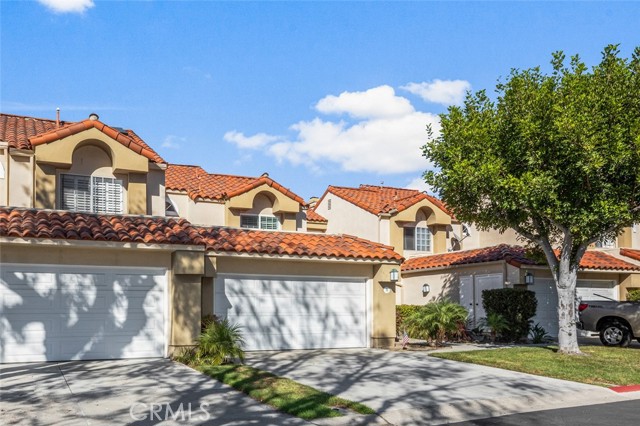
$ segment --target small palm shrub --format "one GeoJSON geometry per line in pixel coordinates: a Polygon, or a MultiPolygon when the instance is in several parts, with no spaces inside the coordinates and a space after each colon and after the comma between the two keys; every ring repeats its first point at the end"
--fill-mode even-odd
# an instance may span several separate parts
{"type": "Polygon", "coordinates": [[[507,319],[502,315],[498,313],[492,312],[487,315],[487,317],[482,319],[482,324],[490,329],[491,339],[492,342],[495,342],[499,336],[501,336],[505,331],[509,330],[510,325],[507,319]]]}
{"type": "Polygon", "coordinates": [[[405,330],[405,324],[406,320],[410,315],[414,313],[422,307],[421,305],[396,305],[396,336],[402,336],[405,330]]]}
{"type": "Polygon", "coordinates": [[[220,321],[212,321],[201,334],[197,342],[198,344],[195,350],[196,357],[199,361],[211,363],[217,365],[234,362],[232,360],[239,359],[242,363],[244,360],[244,352],[243,348],[245,343],[242,334],[240,325],[235,324],[231,324],[225,319],[220,321]]]}
{"type": "Polygon", "coordinates": [[[532,343],[537,344],[544,343],[551,338],[551,337],[543,327],[537,322],[531,329],[529,334],[531,339],[532,343]]]}
{"type": "Polygon", "coordinates": [[[458,304],[446,300],[429,303],[421,307],[407,317],[404,323],[410,337],[434,341],[438,344],[450,339],[460,338],[464,331],[464,327],[468,314],[465,308],[458,304]]]}

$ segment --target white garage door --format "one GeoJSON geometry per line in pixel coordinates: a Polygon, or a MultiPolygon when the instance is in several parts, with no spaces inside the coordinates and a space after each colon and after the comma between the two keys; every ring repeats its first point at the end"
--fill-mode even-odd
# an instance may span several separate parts
{"type": "Polygon", "coordinates": [[[163,269],[120,268],[96,268],[53,266],[2,265],[0,280],[0,362],[21,362],[89,359],[104,359],[162,357],[165,351],[164,326],[166,277],[163,269]]]}
{"type": "MultiPolygon", "coordinates": [[[[538,304],[537,309],[537,313],[533,320],[534,324],[539,323],[552,336],[558,336],[558,324],[557,307],[558,301],[555,283],[552,279],[536,279],[535,283],[531,289],[536,293],[538,304]]],[[[576,293],[583,301],[600,300],[605,300],[601,296],[612,298],[617,300],[616,282],[607,280],[578,280],[577,284],[576,293]]]]}
{"type": "Polygon", "coordinates": [[[265,350],[367,347],[367,317],[365,280],[342,281],[338,280],[313,279],[271,278],[267,279],[256,277],[221,276],[216,279],[214,295],[214,311],[217,316],[228,319],[242,327],[248,350],[265,350]]]}

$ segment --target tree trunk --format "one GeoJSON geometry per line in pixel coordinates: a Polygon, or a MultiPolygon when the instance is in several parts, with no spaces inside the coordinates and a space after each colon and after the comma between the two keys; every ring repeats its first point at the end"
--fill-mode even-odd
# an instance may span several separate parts
{"type": "Polygon", "coordinates": [[[560,353],[569,354],[582,354],[579,348],[577,338],[577,317],[575,297],[576,297],[577,271],[577,267],[572,267],[561,259],[560,266],[556,279],[556,285],[558,296],[558,309],[559,329],[558,340],[560,353]]]}

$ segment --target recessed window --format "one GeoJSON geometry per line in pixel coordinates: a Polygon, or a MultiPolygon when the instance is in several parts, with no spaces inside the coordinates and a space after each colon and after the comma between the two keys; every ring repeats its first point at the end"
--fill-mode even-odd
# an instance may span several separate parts
{"type": "Polygon", "coordinates": [[[616,248],[616,240],[614,239],[601,239],[595,243],[595,247],[600,248],[616,248]]]}
{"type": "Polygon", "coordinates": [[[165,196],[165,215],[168,216],[175,217],[179,216],[179,214],[177,208],[170,198],[167,196],[165,196]]]}
{"type": "Polygon", "coordinates": [[[112,214],[123,214],[123,185],[121,180],[112,178],[85,176],[66,174],[61,174],[61,209],[80,212],[112,214]]]}
{"type": "Polygon", "coordinates": [[[241,215],[240,220],[240,224],[241,228],[255,229],[270,230],[279,230],[279,223],[277,217],[270,215],[253,215],[247,214],[245,215],[241,215]]]}
{"type": "Polygon", "coordinates": [[[432,234],[428,227],[405,227],[403,240],[404,242],[404,250],[410,250],[430,252],[432,249],[432,234]]]}

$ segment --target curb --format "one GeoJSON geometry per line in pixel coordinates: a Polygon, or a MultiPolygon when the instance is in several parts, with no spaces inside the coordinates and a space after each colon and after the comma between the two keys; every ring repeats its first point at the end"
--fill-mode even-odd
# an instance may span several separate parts
{"type": "Polygon", "coordinates": [[[618,393],[633,392],[640,391],[640,385],[629,385],[627,386],[618,386],[610,387],[609,389],[613,391],[618,393]]]}

